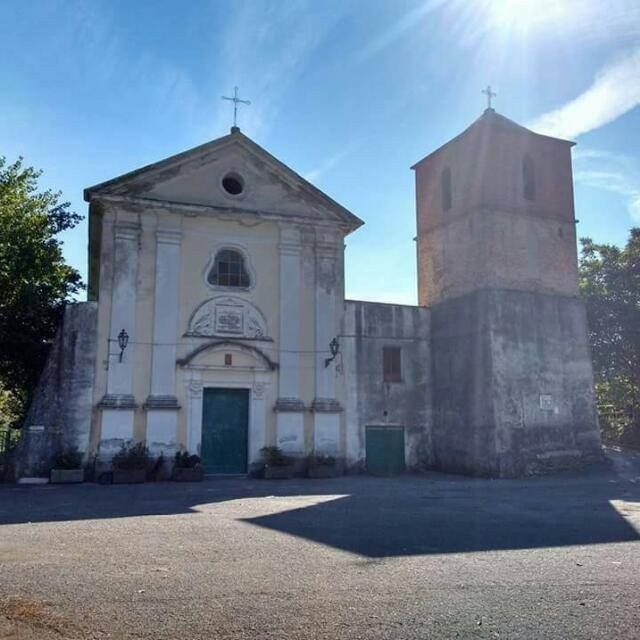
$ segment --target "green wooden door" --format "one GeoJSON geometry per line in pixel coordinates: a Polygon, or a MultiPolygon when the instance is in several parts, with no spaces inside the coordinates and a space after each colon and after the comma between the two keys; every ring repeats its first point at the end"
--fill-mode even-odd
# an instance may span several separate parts
{"type": "Polygon", "coordinates": [[[404,439],[404,428],[400,427],[380,426],[366,426],[366,462],[368,472],[375,475],[390,475],[401,473],[405,468],[404,439]]]}
{"type": "Polygon", "coordinates": [[[247,472],[248,430],[248,390],[242,389],[210,388],[203,391],[203,414],[201,456],[204,472],[210,474],[241,474],[247,472]]]}

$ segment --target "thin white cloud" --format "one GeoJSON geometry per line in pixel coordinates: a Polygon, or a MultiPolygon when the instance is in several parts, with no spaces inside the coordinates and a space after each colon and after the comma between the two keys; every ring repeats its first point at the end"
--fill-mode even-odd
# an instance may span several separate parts
{"type": "Polygon", "coordinates": [[[582,134],[598,128],[615,120],[640,104],[640,48],[636,48],[603,69],[596,76],[591,86],[577,97],[559,108],[542,115],[527,126],[533,130],[543,134],[561,138],[574,138],[582,134]]]}
{"type": "Polygon", "coordinates": [[[310,182],[315,182],[319,180],[327,173],[335,167],[346,157],[355,151],[362,143],[362,141],[358,141],[348,145],[338,152],[332,155],[315,168],[303,174],[303,177],[310,182]]]}
{"type": "Polygon", "coordinates": [[[355,62],[360,63],[370,58],[389,46],[393,44],[409,30],[413,28],[430,13],[446,3],[446,0],[427,0],[402,16],[387,29],[381,33],[376,37],[355,56],[355,62]]]}
{"type": "Polygon", "coordinates": [[[636,222],[640,222],[640,163],[632,157],[599,150],[585,149],[574,152],[574,161],[575,167],[574,176],[576,183],[616,194],[624,199],[630,217],[636,222]]]}

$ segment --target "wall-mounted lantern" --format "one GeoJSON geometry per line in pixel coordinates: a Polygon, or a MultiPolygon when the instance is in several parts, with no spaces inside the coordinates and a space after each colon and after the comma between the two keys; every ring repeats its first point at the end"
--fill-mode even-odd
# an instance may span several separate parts
{"type": "Polygon", "coordinates": [[[128,343],[129,336],[125,329],[123,328],[117,337],[118,343],[120,350],[119,358],[119,362],[122,362],[123,355],[128,343]]]}
{"type": "Polygon", "coordinates": [[[331,354],[331,357],[325,359],[325,368],[335,359],[339,352],[339,342],[335,336],[331,341],[329,345],[329,349],[331,354]]]}

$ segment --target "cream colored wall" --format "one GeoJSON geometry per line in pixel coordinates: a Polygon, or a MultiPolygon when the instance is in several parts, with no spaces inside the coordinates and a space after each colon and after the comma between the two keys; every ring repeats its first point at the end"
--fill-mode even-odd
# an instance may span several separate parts
{"type": "MultiPolygon", "coordinates": [[[[288,284],[280,281],[280,225],[287,224],[240,213],[215,214],[205,211],[173,210],[161,204],[140,207],[125,203],[107,202],[103,223],[98,320],[98,350],[94,405],[98,404],[107,391],[107,348],[110,329],[111,298],[113,289],[114,228],[124,223],[138,228],[137,256],[138,262],[135,309],[136,321],[132,339],[127,349],[133,357],[133,393],[137,406],[134,412],[133,438],[144,441],[147,434],[147,413],[143,406],[151,391],[157,229],[177,231],[181,233],[178,328],[175,336],[177,359],[184,358],[196,348],[215,339],[185,336],[191,315],[205,301],[218,295],[230,294],[256,306],[265,317],[271,342],[259,341],[248,343],[259,348],[274,362],[279,362],[280,287],[288,284]],[[228,245],[240,247],[250,258],[252,285],[248,291],[235,288],[214,288],[206,283],[206,271],[217,249],[228,245]]],[[[324,316],[316,304],[318,282],[316,245],[319,240],[333,245],[335,252],[335,280],[330,287],[336,299],[332,321],[336,334],[340,325],[344,294],[343,259],[343,233],[338,229],[304,224],[299,226],[301,250],[301,281],[298,312],[300,327],[300,398],[307,408],[304,414],[304,438],[307,452],[313,447],[314,415],[308,410],[315,397],[318,362],[317,351],[327,351],[328,344],[317,344],[316,319],[324,316]]],[[[234,353],[234,367],[224,368],[224,353],[234,349],[224,348],[203,352],[186,367],[177,366],[175,394],[180,408],[177,412],[176,444],[187,447],[189,439],[189,412],[199,385],[246,385],[256,396],[256,405],[264,414],[264,442],[268,444],[276,443],[276,414],[273,409],[278,397],[278,372],[265,369],[264,362],[245,353],[234,353]]],[[[94,409],[92,447],[95,452],[100,441],[101,410],[94,409]]],[[[331,365],[331,375],[335,376],[337,397],[344,405],[343,386],[335,369],[339,359],[331,365]]],[[[345,443],[344,420],[341,416],[340,442],[345,443]]],[[[118,346],[111,344],[112,359],[117,358],[118,346]]]]}
{"type": "MultiPolygon", "coordinates": [[[[178,342],[178,358],[183,358],[200,345],[210,342],[211,338],[185,337],[191,315],[204,301],[218,295],[227,294],[250,302],[258,308],[265,317],[271,342],[258,341],[253,345],[265,352],[268,357],[277,362],[279,306],[278,227],[274,222],[263,221],[250,227],[233,220],[222,220],[203,215],[182,218],[182,232],[179,329],[178,342]],[[253,274],[252,287],[247,291],[238,288],[212,287],[205,282],[206,270],[219,247],[231,245],[241,247],[249,257],[253,274]]],[[[185,391],[189,378],[189,371],[178,367],[177,388],[178,403],[185,408],[189,401],[185,391]]],[[[265,405],[272,407],[277,396],[277,373],[272,373],[265,405]]],[[[187,412],[183,410],[179,415],[178,433],[186,445],[187,412]]],[[[271,410],[266,417],[267,437],[272,440],[275,427],[275,416],[271,410]]],[[[213,367],[221,356],[218,352],[208,355],[213,367]]],[[[208,356],[204,355],[197,358],[200,362],[208,356]]],[[[258,361],[255,366],[262,366],[258,361]]]]}

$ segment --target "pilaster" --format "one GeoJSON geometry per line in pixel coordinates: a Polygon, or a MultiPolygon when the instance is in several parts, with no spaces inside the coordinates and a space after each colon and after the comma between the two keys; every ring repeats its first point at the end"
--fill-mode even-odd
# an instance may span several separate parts
{"type": "Polygon", "coordinates": [[[194,378],[187,382],[186,389],[186,395],[188,404],[187,411],[187,448],[189,453],[200,455],[201,451],[202,427],[203,382],[198,378],[194,378]]]}
{"type": "Polygon", "coordinates": [[[108,356],[107,391],[98,406],[102,411],[100,453],[107,456],[116,452],[122,442],[133,439],[133,419],[136,403],[133,394],[133,366],[135,351],[135,332],[139,242],[140,229],[138,224],[121,222],[114,225],[113,277],[108,356]],[[121,354],[118,344],[118,334],[124,329],[129,336],[127,346],[121,354]]]}
{"type": "Polygon", "coordinates": [[[342,408],[336,397],[335,380],[335,362],[326,363],[329,356],[329,345],[337,334],[336,310],[340,280],[338,276],[339,258],[336,240],[331,233],[323,233],[316,238],[316,270],[315,331],[316,354],[315,365],[315,397],[311,407],[314,414],[314,430],[313,434],[314,452],[335,455],[339,453],[340,413],[342,408]]]}
{"type": "Polygon", "coordinates": [[[277,413],[277,445],[287,453],[304,453],[304,405],[300,397],[300,353],[301,349],[300,330],[301,249],[300,232],[297,228],[281,224],[279,249],[280,263],[280,282],[279,378],[278,399],[274,408],[277,413]]]}
{"type": "Polygon", "coordinates": [[[178,405],[175,394],[176,362],[176,343],[178,332],[178,322],[181,234],[179,230],[167,229],[157,229],[156,234],[156,255],[151,389],[151,393],[144,404],[147,414],[147,443],[153,453],[172,451],[176,448],[177,413],[178,405]]]}

